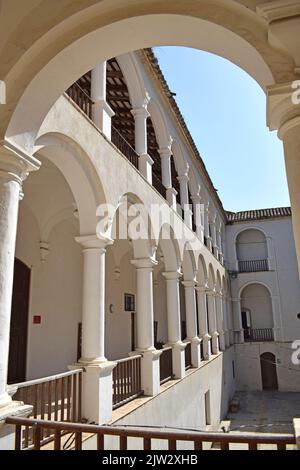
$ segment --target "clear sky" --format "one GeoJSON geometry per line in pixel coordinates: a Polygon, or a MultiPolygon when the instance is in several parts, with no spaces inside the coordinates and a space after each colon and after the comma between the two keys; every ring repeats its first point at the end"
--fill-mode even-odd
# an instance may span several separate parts
{"type": "Polygon", "coordinates": [[[205,52],[181,47],[162,47],[153,49],[171,90],[177,94],[175,98],[179,106],[208,171],[226,210],[236,211],[259,208],[290,206],[284,163],[283,147],[275,132],[270,132],[266,125],[266,97],[259,85],[245,72],[227,60],[205,52]]]}

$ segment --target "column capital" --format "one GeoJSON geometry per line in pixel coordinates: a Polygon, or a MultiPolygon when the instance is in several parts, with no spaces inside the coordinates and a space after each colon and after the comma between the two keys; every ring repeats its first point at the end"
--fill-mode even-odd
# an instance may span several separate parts
{"type": "Polygon", "coordinates": [[[196,280],[184,280],[183,279],[182,284],[185,288],[195,288],[197,284],[196,280]]]}
{"type": "Polygon", "coordinates": [[[138,269],[154,269],[152,268],[158,264],[158,263],[154,258],[150,257],[146,258],[140,258],[131,260],[131,264],[135,266],[138,269]]]}
{"type": "Polygon", "coordinates": [[[170,158],[172,156],[172,152],[171,147],[165,147],[163,148],[159,148],[158,151],[160,155],[161,158],[170,158]]]}
{"type": "Polygon", "coordinates": [[[202,292],[207,293],[205,292],[209,289],[207,284],[203,285],[196,285],[196,289],[198,292],[202,292]]]}
{"type": "Polygon", "coordinates": [[[134,117],[135,118],[139,116],[140,116],[146,119],[147,118],[151,115],[150,114],[146,107],[147,106],[142,106],[138,108],[133,108],[131,111],[131,112],[134,117]]]}
{"type": "Polygon", "coordinates": [[[41,164],[39,160],[32,156],[24,152],[24,151],[8,141],[0,141],[0,174],[2,178],[7,175],[10,179],[14,179],[21,184],[26,178],[30,172],[38,170],[41,164]]]}
{"type": "Polygon", "coordinates": [[[181,278],[182,276],[182,272],[179,270],[175,271],[171,271],[163,272],[162,274],[165,278],[167,280],[177,280],[181,278]]]}
{"type": "Polygon", "coordinates": [[[286,130],[286,123],[294,121],[293,126],[295,123],[294,118],[299,117],[300,113],[300,104],[295,104],[293,97],[294,93],[298,91],[295,87],[295,81],[282,84],[271,85],[267,89],[267,124],[270,130],[279,130],[279,138],[282,139],[286,130]]]}
{"type": "Polygon", "coordinates": [[[195,204],[201,204],[201,198],[200,194],[194,194],[196,195],[192,195],[191,198],[192,202],[195,204]]]}
{"type": "Polygon", "coordinates": [[[178,174],[177,179],[181,184],[188,183],[189,179],[189,177],[187,173],[183,174],[179,175],[178,174]]]}
{"type": "Polygon", "coordinates": [[[100,238],[95,234],[91,234],[93,235],[89,235],[79,236],[75,238],[76,242],[77,242],[82,245],[83,249],[100,249],[105,250],[108,246],[113,244],[115,242],[111,239],[107,238],[100,238]]]}

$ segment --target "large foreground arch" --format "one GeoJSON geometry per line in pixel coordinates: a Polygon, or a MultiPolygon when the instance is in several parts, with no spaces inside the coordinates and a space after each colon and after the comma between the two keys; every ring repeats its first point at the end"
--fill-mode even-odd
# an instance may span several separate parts
{"type": "Polygon", "coordinates": [[[74,2],[67,0],[56,4],[43,1],[36,6],[34,2],[26,2],[26,8],[19,8],[19,22],[16,17],[16,1],[2,7],[2,17],[6,22],[7,37],[3,38],[3,56],[0,51],[2,67],[1,78],[5,80],[7,89],[7,105],[1,108],[0,130],[1,135],[27,146],[28,152],[33,144],[36,131],[45,116],[57,98],[77,79],[100,61],[140,48],[162,45],[179,45],[201,49],[224,57],[241,67],[255,79],[264,88],[277,82],[290,80],[294,77],[293,60],[282,52],[271,47],[267,39],[267,24],[253,11],[236,1],[217,0],[213,6],[210,1],[200,0],[169,2],[161,2],[157,0],[142,0],[129,4],[123,0],[113,0],[74,2]],[[23,118],[24,114],[29,116],[25,123],[23,118]],[[35,26],[39,17],[39,29],[35,26]],[[134,30],[134,34],[127,33],[134,30]]]}

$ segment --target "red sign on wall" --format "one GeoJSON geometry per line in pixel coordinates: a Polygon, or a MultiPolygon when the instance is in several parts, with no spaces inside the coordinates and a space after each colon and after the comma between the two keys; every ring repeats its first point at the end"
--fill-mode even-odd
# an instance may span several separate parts
{"type": "Polygon", "coordinates": [[[33,324],[41,324],[41,315],[34,315],[33,318],[33,324]]]}

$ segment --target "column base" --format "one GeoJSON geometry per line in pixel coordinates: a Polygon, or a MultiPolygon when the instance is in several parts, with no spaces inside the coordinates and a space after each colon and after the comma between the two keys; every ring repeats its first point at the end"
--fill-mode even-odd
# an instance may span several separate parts
{"type": "Polygon", "coordinates": [[[193,337],[195,338],[187,338],[187,341],[191,343],[191,357],[192,367],[196,368],[200,367],[201,361],[201,339],[197,337],[193,337]]]}
{"type": "Polygon", "coordinates": [[[179,341],[175,343],[170,343],[166,344],[166,346],[172,347],[172,356],[173,370],[173,374],[175,379],[181,379],[185,377],[185,349],[187,345],[188,344],[181,342],[183,341],[179,341]]]}
{"type": "Polygon", "coordinates": [[[219,347],[219,333],[216,331],[211,334],[212,340],[212,353],[214,354],[218,354],[220,352],[219,347]]]}
{"type": "Polygon", "coordinates": [[[235,330],[234,333],[234,343],[244,343],[244,330],[235,330]]]}
{"type": "Polygon", "coordinates": [[[5,419],[9,417],[20,417],[24,418],[30,415],[32,412],[33,407],[30,405],[26,405],[22,402],[16,401],[12,401],[5,406],[0,406],[0,450],[14,450],[15,446],[15,426],[11,425],[5,424],[5,419]]]}
{"type": "Polygon", "coordinates": [[[140,155],[138,160],[139,170],[149,183],[152,184],[152,166],[154,162],[152,158],[147,154],[143,154],[145,155],[140,155]]]}
{"type": "Polygon", "coordinates": [[[158,394],[160,390],[160,367],[159,358],[162,353],[162,350],[150,349],[148,350],[137,350],[131,354],[135,355],[139,354],[142,355],[141,364],[141,382],[142,388],[145,396],[154,396],[158,394]]]}
{"type": "Polygon", "coordinates": [[[225,351],[226,347],[225,340],[225,336],[224,331],[220,331],[218,332],[219,336],[219,347],[221,351],[225,351]]]}
{"type": "Polygon", "coordinates": [[[105,361],[101,363],[92,363],[88,364],[78,363],[68,367],[71,370],[82,368],[83,369],[82,392],[82,415],[90,423],[103,424],[109,422],[112,417],[112,372],[117,363],[115,362],[105,361]]]}
{"type": "Polygon", "coordinates": [[[211,336],[207,333],[202,337],[203,347],[203,352],[204,360],[209,360],[212,353],[211,348],[211,336]]]}
{"type": "Polygon", "coordinates": [[[166,189],[166,196],[168,203],[172,209],[173,208],[176,212],[177,208],[177,202],[176,197],[178,193],[177,192],[175,189],[176,188],[171,187],[166,189]]]}
{"type": "Polygon", "coordinates": [[[229,348],[231,344],[230,341],[230,334],[228,330],[224,332],[225,336],[225,344],[226,348],[229,348]]]}

